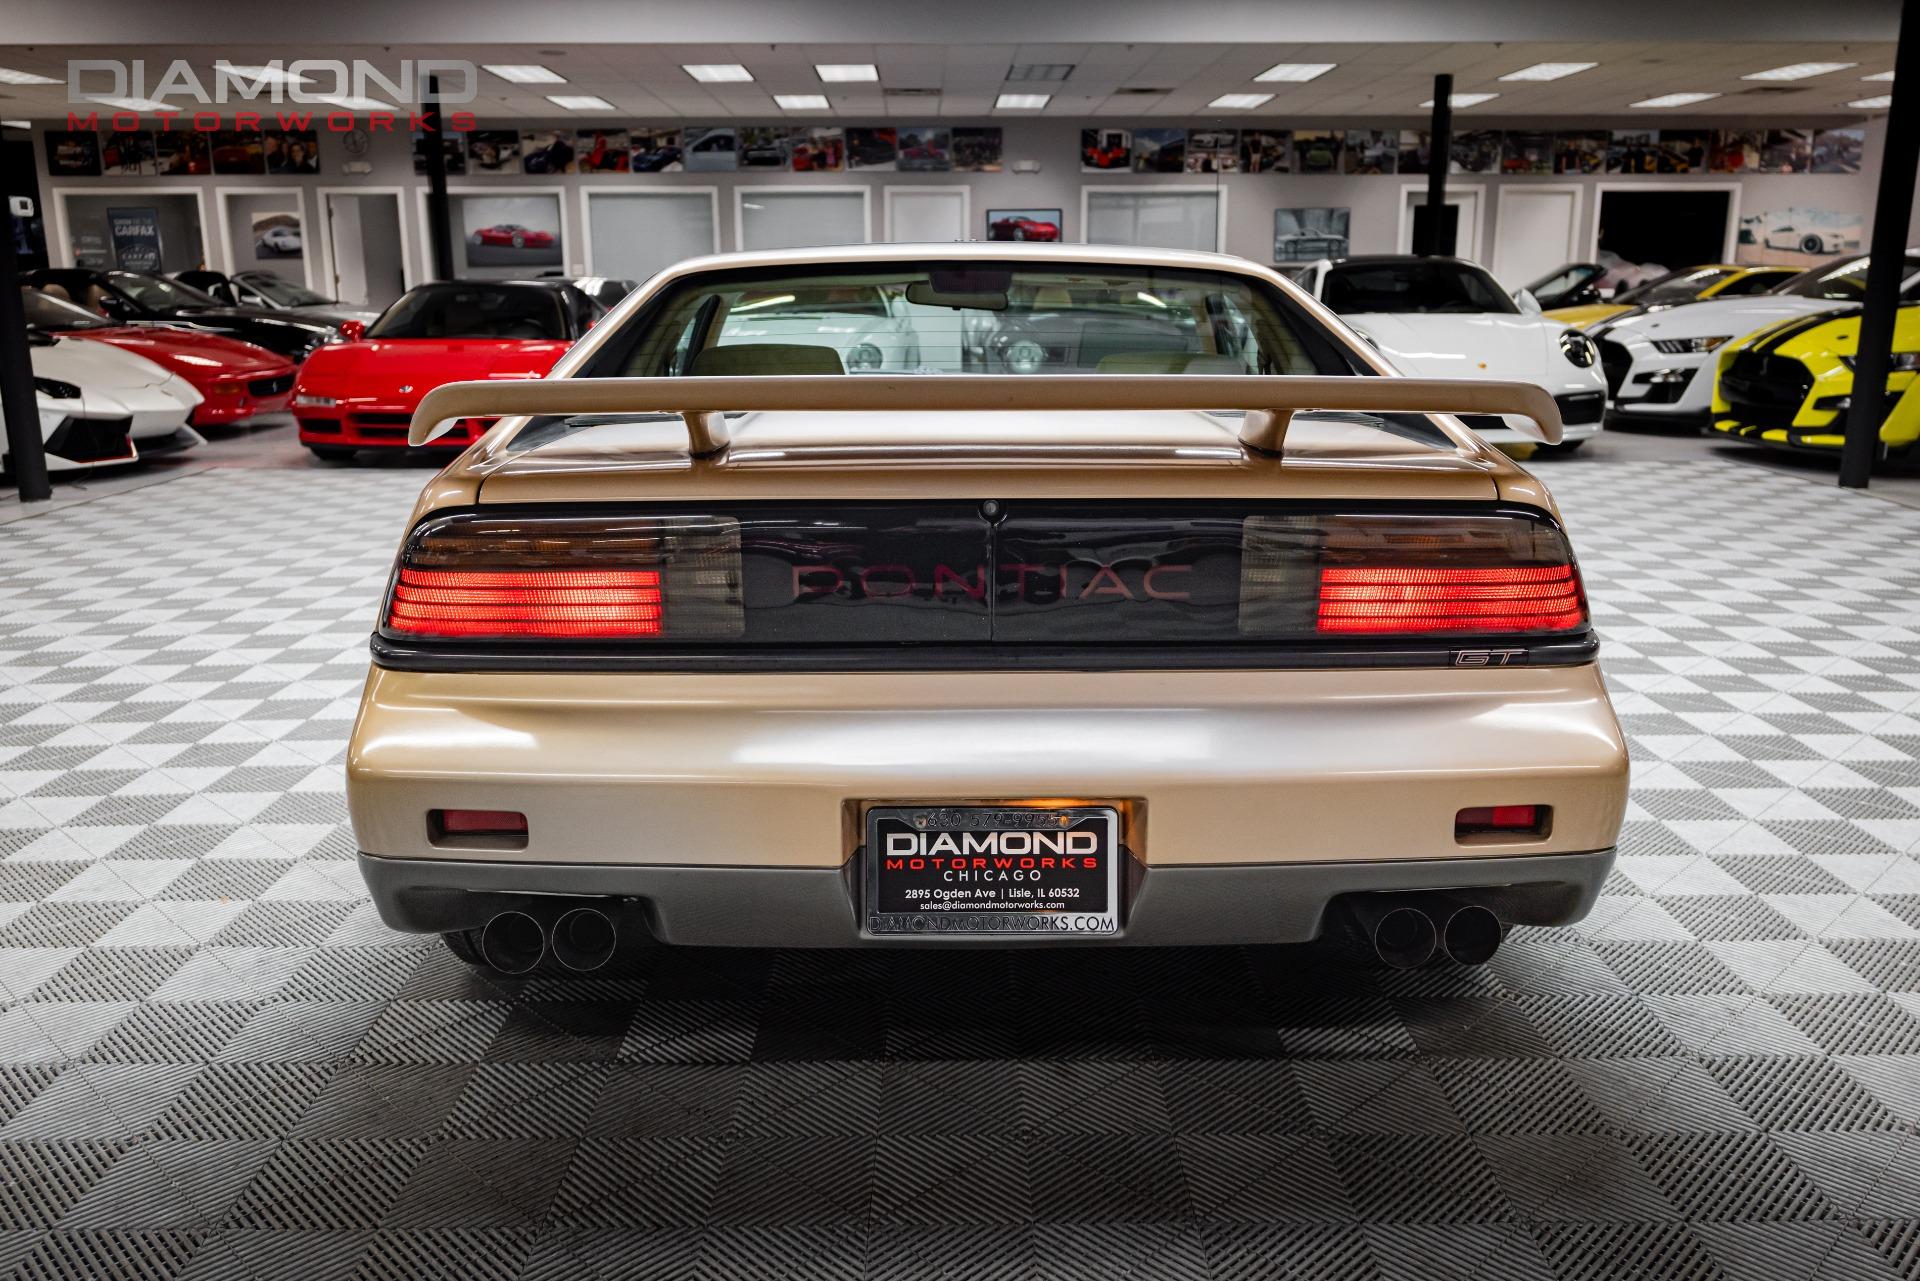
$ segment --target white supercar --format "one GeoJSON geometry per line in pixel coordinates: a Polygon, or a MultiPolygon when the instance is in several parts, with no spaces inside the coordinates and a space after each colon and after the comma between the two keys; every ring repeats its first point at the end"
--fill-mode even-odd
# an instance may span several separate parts
{"type": "Polygon", "coordinates": [[[86,469],[136,461],[144,444],[151,450],[203,442],[186,422],[202,397],[190,384],[152,361],[104,343],[35,335],[31,348],[37,408],[50,471],[86,469]]]}
{"type": "MultiPolygon", "coordinates": [[[[1556,397],[1564,423],[1563,451],[1573,449],[1602,430],[1608,392],[1595,345],[1577,330],[1543,315],[1530,295],[1510,296],[1483,267],[1462,260],[1438,256],[1371,255],[1314,261],[1300,274],[1299,282],[1364,337],[1405,374],[1422,377],[1511,379],[1533,383],[1556,397]]],[[[1493,444],[1530,443],[1534,437],[1516,420],[1470,415],[1466,423],[1493,444]]]]}

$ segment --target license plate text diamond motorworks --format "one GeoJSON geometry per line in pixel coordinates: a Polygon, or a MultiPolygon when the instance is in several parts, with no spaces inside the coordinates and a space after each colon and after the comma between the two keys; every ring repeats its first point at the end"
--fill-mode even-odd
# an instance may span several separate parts
{"type": "Polygon", "coordinates": [[[872,809],[867,816],[865,848],[866,927],[873,935],[1113,934],[1118,928],[1119,845],[1117,812],[1105,807],[1043,808],[926,807],[872,809]]]}

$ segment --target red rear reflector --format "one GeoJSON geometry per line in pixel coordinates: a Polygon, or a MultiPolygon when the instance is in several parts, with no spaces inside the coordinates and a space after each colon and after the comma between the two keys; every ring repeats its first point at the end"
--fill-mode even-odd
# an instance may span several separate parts
{"type": "Polygon", "coordinates": [[[1571,564],[1479,568],[1415,567],[1326,567],[1321,570],[1317,628],[1322,633],[1512,632],[1569,630],[1582,627],[1587,617],[1577,576],[1571,564]]]}
{"type": "Polygon", "coordinates": [[[430,811],[433,823],[442,833],[473,835],[525,835],[529,829],[523,812],[454,809],[430,811]]]}
{"type": "Polygon", "coordinates": [[[438,571],[402,568],[394,590],[387,627],[398,633],[444,636],[475,635],[605,637],[659,636],[663,629],[664,591],[659,570],[438,571]]]}
{"type": "Polygon", "coordinates": [[[1532,805],[1507,805],[1503,806],[1464,808],[1456,814],[1456,835],[1493,832],[1537,833],[1544,830],[1544,816],[1549,812],[1547,807],[1532,805]]]}

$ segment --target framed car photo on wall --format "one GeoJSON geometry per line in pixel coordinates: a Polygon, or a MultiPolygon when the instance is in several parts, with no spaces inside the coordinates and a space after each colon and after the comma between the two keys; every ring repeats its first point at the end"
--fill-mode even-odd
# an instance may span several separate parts
{"type": "Polygon", "coordinates": [[[1063,221],[1062,210],[1056,209],[989,209],[986,215],[987,239],[994,241],[1022,241],[1057,242],[1062,239],[1063,221]]]}

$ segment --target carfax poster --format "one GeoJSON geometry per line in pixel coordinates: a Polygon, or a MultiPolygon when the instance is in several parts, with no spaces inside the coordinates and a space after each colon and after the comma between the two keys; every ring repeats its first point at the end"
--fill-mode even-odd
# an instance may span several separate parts
{"type": "Polygon", "coordinates": [[[115,264],[122,270],[152,273],[162,271],[162,258],[157,209],[150,207],[110,208],[107,213],[115,264]]]}

